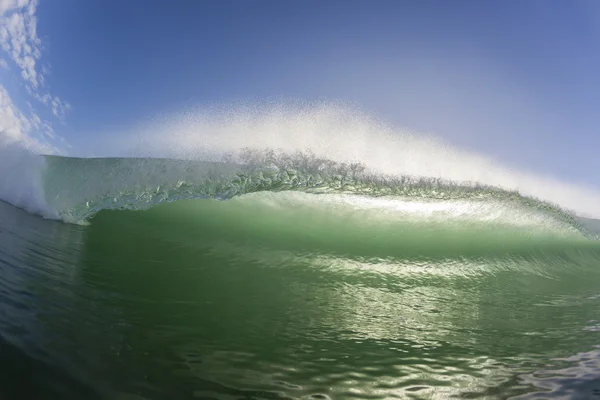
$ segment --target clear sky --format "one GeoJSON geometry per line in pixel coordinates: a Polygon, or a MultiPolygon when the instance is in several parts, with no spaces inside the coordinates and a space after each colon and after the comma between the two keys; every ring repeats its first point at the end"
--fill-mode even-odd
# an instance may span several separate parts
{"type": "Polygon", "coordinates": [[[101,154],[109,136],[157,115],[192,107],[280,98],[305,101],[332,100],[350,103],[391,124],[434,135],[461,148],[488,155],[508,165],[600,187],[600,133],[600,2],[595,0],[417,1],[279,1],[193,1],[110,0],[94,1],[66,0],[50,1],[0,0],[0,126],[4,135],[40,147],[44,151],[58,150],[72,155],[101,154]]]}

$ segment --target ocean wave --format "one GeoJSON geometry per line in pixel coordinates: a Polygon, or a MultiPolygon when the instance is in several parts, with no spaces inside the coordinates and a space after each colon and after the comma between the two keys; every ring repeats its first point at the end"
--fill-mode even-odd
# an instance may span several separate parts
{"type": "Polygon", "coordinates": [[[270,151],[245,151],[219,162],[142,158],[79,159],[60,157],[47,157],[44,175],[44,189],[47,203],[52,213],[67,221],[85,221],[101,210],[110,209],[141,210],[161,203],[181,200],[209,198],[224,200],[249,193],[294,191],[316,194],[349,194],[375,198],[387,197],[396,199],[389,206],[390,210],[401,204],[416,204],[415,199],[420,199],[420,208],[413,208],[413,216],[417,216],[416,209],[445,208],[445,218],[450,218],[452,214],[470,214],[470,218],[490,221],[503,217],[510,208],[530,209],[529,216],[522,213],[512,222],[534,219],[533,215],[552,215],[552,220],[558,224],[577,225],[573,215],[557,206],[521,195],[517,192],[469,182],[458,183],[435,178],[403,176],[386,176],[370,172],[361,164],[338,163],[306,153],[287,154],[270,151]],[[462,205],[470,202],[469,208],[462,205]]]}
{"type": "MultiPolygon", "coordinates": [[[[574,214],[556,205],[522,195],[517,192],[471,182],[455,182],[436,178],[384,175],[371,172],[366,166],[358,163],[341,163],[318,157],[309,152],[284,153],[271,150],[260,151],[247,149],[217,162],[147,158],[101,158],[89,159],[52,156],[39,156],[17,148],[9,148],[10,157],[3,158],[3,169],[17,172],[5,174],[0,198],[14,205],[48,218],[57,218],[67,222],[84,223],[101,210],[143,210],[161,203],[195,199],[208,199],[224,200],[251,193],[266,193],[290,191],[324,195],[342,194],[371,199],[354,202],[365,206],[376,204],[407,219],[416,219],[424,223],[435,215],[439,223],[449,223],[455,220],[518,225],[535,225],[552,230],[568,228],[585,231],[574,214]]],[[[324,196],[318,201],[323,204],[330,201],[324,196]]]]}
{"type": "Polygon", "coordinates": [[[393,199],[390,209],[401,207],[405,218],[424,218],[419,212],[437,208],[446,210],[430,212],[450,219],[459,214],[488,223],[537,224],[544,229],[566,226],[588,235],[589,225],[574,215],[582,213],[587,216],[596,209],[600,196],[588,189],[502,168],[486,158],[454,150],[431,139],[396,131],[360,114],[329,104],[296,109],[280,108],[206,115],[178,116],[176,122],[158,138],[150,131],[144,135],[145,144],[162,150],[148,156],[116,158],[81,158],[37,155],[14,143],[0,143],[0,199],[46,218],[60,219],[66,222],[86,223],[102,210],[142,210],[167,202],[208,198],[224,200],[247,194],[291,191],[324,195],[339,194],[393,199]],[[156,158],[161,151],[180,157],[156,158]]]}

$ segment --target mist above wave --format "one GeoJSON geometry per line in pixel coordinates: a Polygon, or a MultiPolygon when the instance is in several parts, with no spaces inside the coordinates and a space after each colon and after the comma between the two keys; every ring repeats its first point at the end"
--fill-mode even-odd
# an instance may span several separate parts
{"type": "Polygon", "coordinates": [[[435,138],[388,125],[365,113],[337,103],[326,102],[314,104],[272,104],[231,107],[198,108],[162,116],[119,139],[119,147],[131,155],[220,160],[224,155],[237,153],[242,149],[272,149],[282,153],[310,152],[318,157],[340,163],[360,163],[374,173],[389,175],[434,178],[457,182],[473,182],[505,189],[551,202],[589,217],[600,217],[600,193],[592,188],[506,167],[487,157],[457,149],[435,138]]]}
{"type": "Polygon", "coordinates": [[[102,209],[141,209],[163,202],[184,199],[210,197],[222,199],[250,192],[293,190],[317,192],[342,192],[375,196],[407,196],[435,199],[490,197],[508,199],[517,198],[535,208],[542,208],[561,215],[569,215],[554,204],[586,216],[599,217],[600,193],[584,187],[502,167],[489,158],[457,150],[435,139],[388,126],[361,112],[331,102],[313,105],[276,104],[265,106],[194,110],[165,116],[139,130],[114,141],[113,145],[141,158],[83,159],[39,156],[16,143],[0,143],[0,199],[48,218],[85,219],[102,209]]]}

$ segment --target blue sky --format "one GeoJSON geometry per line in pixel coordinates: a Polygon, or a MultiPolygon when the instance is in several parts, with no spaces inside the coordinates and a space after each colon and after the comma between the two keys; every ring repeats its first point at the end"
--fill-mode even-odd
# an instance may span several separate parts
{"type": "Polygon", "coordinates": [[[113,136],[155,116],[192,107],[283,98],[304,101],[334,100],[348,102],[391,124],[434,135],[458,147],[488,155],[505,164],[600,187],[599,127],[600,79],[600,4],[595,1],[518,0],[497,2],[467,1],[175,1],[115,0],[93,1],[65,0],[58,1],[0,0],[0,127],[6,135],[46,151],[61,150],[73,155],[101,154],[111,147],[102,145],[113,136]]]}

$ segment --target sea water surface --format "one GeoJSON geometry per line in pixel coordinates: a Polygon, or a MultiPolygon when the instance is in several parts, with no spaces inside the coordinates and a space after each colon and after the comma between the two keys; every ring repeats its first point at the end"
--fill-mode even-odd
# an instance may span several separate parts
{"type": "Polygon", "coordinates": [[[82,159],[28,155],[19,179],[4,179],[5,202],[0,202],[0,399],[432,399],[555,399],[588,399],[600,395],[600,253],[598,221],[580,218],[554,205],[502,189],[450,181],[369,174],[359,166],[323,160],[304,154],[276,157],[269,153],[241,164],[155,159],[82,159]]]}

